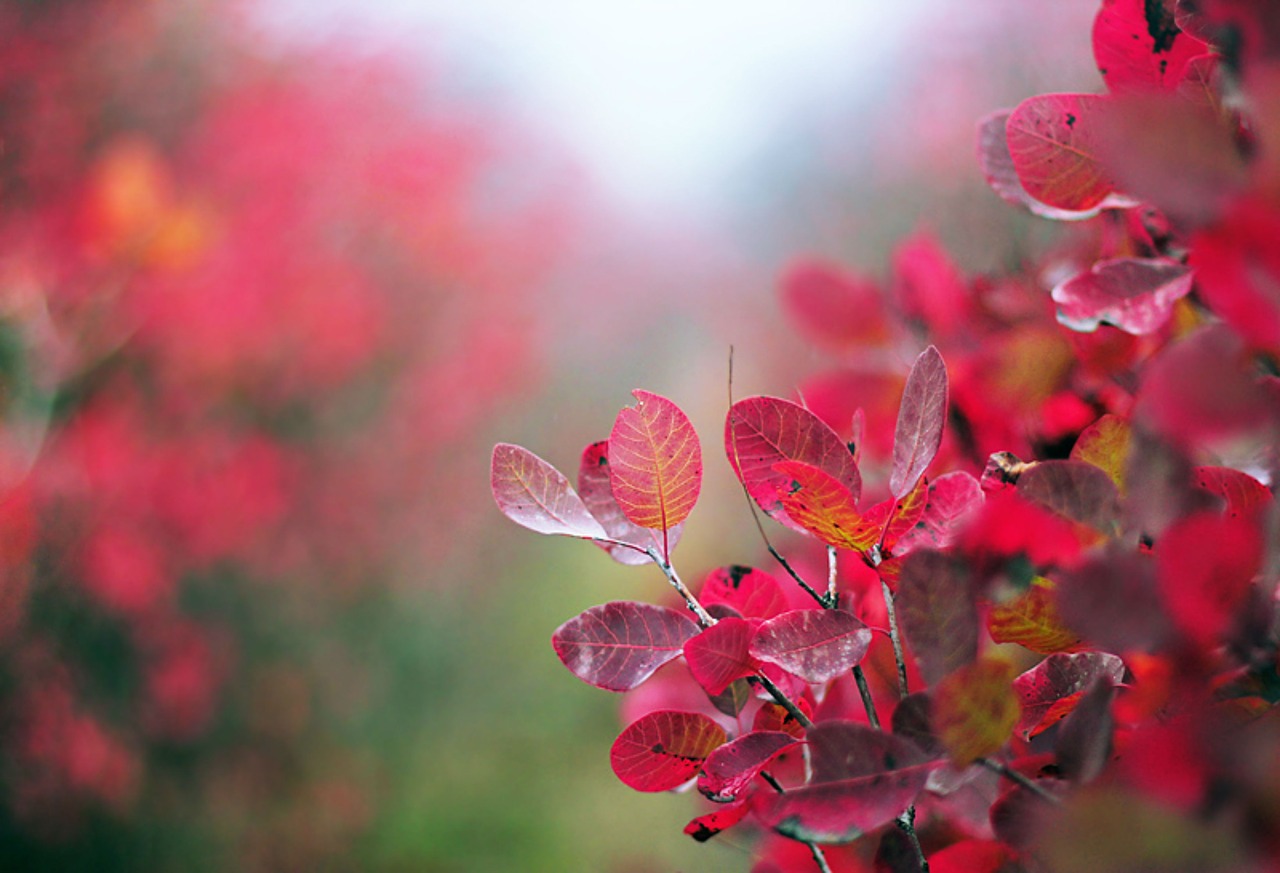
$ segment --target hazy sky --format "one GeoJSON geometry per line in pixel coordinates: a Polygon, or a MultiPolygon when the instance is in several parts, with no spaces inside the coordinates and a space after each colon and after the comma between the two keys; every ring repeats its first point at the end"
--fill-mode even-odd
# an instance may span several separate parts
{"type": "Polygon", "coordinates": [[[704,205],[719,196],[728,174],[766,140],[773,126],[814,95],[874,76],[874,58],[893,43],[907,20],[926,6],[929,0],[790,0],[786,3],[757,0],[329,0],[263,0],[272,26],[305,38],[353,34],[454,59],[492,80],[522,114],[571,143],[609,190],[642,203],[704,205]]]}

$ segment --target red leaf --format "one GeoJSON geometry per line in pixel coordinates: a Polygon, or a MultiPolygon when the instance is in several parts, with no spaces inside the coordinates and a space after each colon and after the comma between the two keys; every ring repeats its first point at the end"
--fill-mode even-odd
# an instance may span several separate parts
{"type": "Polygon", "coordinates": [[[1014,668],[1008,662],[987,658],[960,667],[943,678],[933,690],[931,716],[934,734],[946,749],[954,765],[963,768],[980,758],[996,753],[1008,741],[1020,716],[1019,700],[1012,687],[1014,668]]]}
{"type": "Polygon", "coordinates": [[[783,461],[775,465],[775,469],[789,480],[788,490],[782,494],[782,503],[785,511],[800,527],[829,545],[841,548],[859,551],[869,550],[879,540],[881,525],[869,522],[857,511],[855,497],[846,486],[821,469],[799,461],[783,461]]]}
{"type": "MultiPolygon", "coordinates": [[[[797,738],[802,738],[805,733],[805,728],[787,709],[777,703],[766,702],[757,710],[752,727],[752,731],[783,731],[797,738]]],[[[806,697],[802,697],[795,701],[798,709],[808,717],[812,718],[813,712],[811,705],[806,697]]]]}
{"type": "Polygon", "coordinates": [[[647,391],[637,390],[632,393],[637,399],[636,406],[623,408],[618,415],[608,441],[609,469],[613,495],[626,517],[640,527],[667,531],[687,518],[698,498],[702,476],[702,462],[698,437],[686,415],[670,400],[647,391]]]}
{"type": "Polygon", "coordinates": [[[1073,330],[1091,333],[1104,323],[1113,325],[1133,335],[1151,334],[1169,322],[1175,302],[1190,293],[1193,275],[1186,266],[1166,258],[1119,258],[1096,262],[1091,268],[1060,283],[1051,292],[1052,299],[1058,304],[1058,321],[1073,330]]]}
{"type": "Polygon", "coordinates": [[[752,731],[718,748],[705,760],[697,785],[699,791],[714,801],[723,802],[732,800],[744,792],[757,775],[778,755],[801,743],[789,733],[752,731]]]}
{"type": "Polygon", "coordinates": [[[1053,220],[1074,221],[1092,218],[1101,212],[1107,202],[1101,203],[1085,210],[1060,209],[1041,202],[1029,194],[1019,179],[1009,148],[1007,125],[1011,110],[1000,110],[986,116],[978,124],[978,155],[980,167],[989,186],[1007,203],[1027,209],[1037,216],[1053,220]]]}
{"type": "MultiPolygon", "coordinates": [[[[617,543],[628,543],[647,551],[651,549],[660,553],[663,545],[661,536],[654,531],[634,524],[627,518],[613,496],[608,463],[608,441],[600,441],[587,446],[582,455],[578,476],[578,490],[585,505],[615,543],[597,542],[616,562],[633,566],[648,563],[652,560],[648,555],[617,543]]],[[[683,529],[683,525],[675,525],[668,533],[668,545],[674,551],[683,529]]]]}
{"type": "Polygon", "coordinates": [[[809,784],[780,794],[757,792],[754,796],[756,814],[764,824],[793,839],[817,842],[847,842],[891,821],[908,808],[924,788],[929,773],[936,765],[908,740],[854,722],[832,721],[819,723],[809,730],[807,739],[811,752],[813,775],[809,784]]]}
{"type": "Polygon", "coordinates": [[[722,619],[690,639],[684,645],[684,653],[691,673],[708,694],[714,696],[720,694],[735,680],[754,674],[760,667],[760,662],[749,654],[749,647],[757,622],[731,617],[722,619]]]}
{"type": "Polygon", "coordinates": [[[903,561],[895,602],[904,637],[915,656],[927,684],[933,685],[949,673],[973,661],[977,654],[979,619],[967,567],[963,560],[943,552],[925,550],[909,554],[903,561]]]}
{"type": "Polygon", "coordinates": [[[1166,609],[1180,630],[1197,643],[1208,646],[1218,641],[1230,625],[1248,592],[1253,578],[1261,566],[1264,544],[1259,528],[1247,520],[1224,518],[1204,513],[1197,513],[1173,523],[1162,535],[1155,547],[1159,583],[1166,609]]]}
{"type": "Polygon", "coordinates": [[[1103,550],[1082,563],[1057,573],[1057,605],[1064,622],[1093,646],[1109,651],[1152,650],[1164,644],[1172,629],[1163,608],[1150,556],[1128,549],[1113,548],[1103,550]]]}
{"type": "Polygon", "coordinates": [[[1188,262],[1195,271],[1199,293],[1212,310],[1229,323],[1252,347],[1274,351],[1280,350],[1280,248],[1274,244],[1280,236],[1280,213],[1272,206],[1248,200],[1237,204],[1224,219],[1193,237],[1188,262]]]}
{"type": "Polygon", "coordinates": [[[880,529],[879,541],[883,551],[901,554],[904,550],[897,548],[900,537],[910,533],[922,519],[927,508],[929,489],[928,480],[922,477],[910,492],[899,500],[889,499],[870,508],[864,516],[864,524],[880,529]]]}
{"type": "Polygon", "coordinates": [[[682,832],[699,842],[705,842],[721,832],[739,823],[750,811],[750,805],[745,801],[727,805],[722,808],[695,818],[688,823],[682,832]]]}
{"type": "Polygon", "coordinates": [[[569,670],[588,683],[607,690],[630,691],[646,679],[659,667],[680,655],[685,642],[698,633],[698,625],[687,615],[665,607],[635,602],[612,602],[589,609],[560,626],[553,635],[552,642],[557,655],[569,670]]]}
{"type": "Polygon", "coordinates": [[[931,855],[928,860],[931,873],[1013,873],[1021,868],[1017,865],[1013,851],[1003,843],[992,840],[967,839],[953,844],[931,855]]]}
{"type": "Polygon", "coordinates": [[[734,565],[713,570],[702,583],[698,596],[704,606],[723,605],[730,607],[743,617],[764,619],[771,618],[787,609],[788,603],[786,596],[776,578],[763,570],[739,565],[734,565]]]}
{"type": "Polygon", "coordinates": [[[800,525],[788,517],[782,506],[782,496],[791,484],[789,478],[775,469],[780,461],[800,461],[822,470],[842,484],[850,493],[855,504],[861,494],[861,479],[850,450],[824,421],[802,406],[779,398],[759,396],[742,399],[732,406],[726,418],[725,433],[726,454],[738,477],[757,504],[774,519],[799,529],[800,525]]]}
{"type": "Polygon", "coordinates": [[[1257,521],[1274,500],[1270,490],[1258,480],[1241,471],[1230,468],[1204,466],[1194,468],[1193,473],[1196,487],[1223,499],[1227,517],[1257,521]]]}
{"type": "Polygon", "coordinates": [[[985,498],[978,480],[967,472],[956,471],[929,482],[924,510],[912,528],[898,539],[894,548],[895,553],[904,554],[923,548],[946,548],[954,543],[960,531],[981,506],[985,498]]]}
{"type": "Polygon", "coordinates": [[[727,740],[725,730],[704,714],[665,710],[647,714],[626,728],[613,743],[610,755],[612,768],[622,782],[635,790],[649,792],[663,791],[678,787],[696,776],[706,757],[727,740]]]}
{"type": "Polygon", "coordinates": [[[805,260],[789,265],[781,280],[781,299],[784,306],[806,335],[819,345],[838,351],[853,347],[879,344],[889,337],[883,314],[884,301],[875,282],[851,275],[834,265],[812,260],[805,260]]]}
{"type": "Polygon", "coordinates": [[[894,436],[893,459],[889,485],[894,498],[901,498],[914,488],[940,447],[947,406],[947,372],[942,358],[935,346],[929,346],[916,360],[909,374],[904,391],[894,436]]]}
{"type": "Polygon", "coordinates": [[[1189,60],[1209,53],[1209,46],[1189,34],[1182,33],[1175,21],[1170,4],[1140,0],[1105,0],[1094,21],[1092,32],[1093,52],[1100,73],[1111,92],[1174,90],[1183,78],[1189,60]]]}
{"type": "Polygon", "coordinates": [[[802,609],[786,612],[765,622],[758,628],[750,646],[750,655],[762,661],[774,664],[810,683],[824,683],[849,670],[861,661],[870,643],[872,633],[856,616],[843,610],[802,609]]]}
{"type": "Polygon", "coordinates": [[[606,531],[594,517],[563,475],[551,465],[528,450],[516,445],[501,443],[494,447],[491,464],[491,490],[501,512],[517,524],[539,533],[564,535],[582,538],[606,537],[606,531]]]}
{"type": "Polygon", "coordinates": [[[1063,517],[1104,534],[1114,533],[1119,517],[1118,493],[1115,484],[1104,471],[1086,462],[1069,460],[1054,460],[1036,463],[1023,472],[1017,483],[1017,494],[1034,501],[1063,517]]]}
{"type": "MultiPolygon", "coordinates": [[[[1058,702],[1085,691],[1103,676],[1115,685],[1123,681],[1126,666],[1118,656],[1101,652],[1084,652],[1073,654],[1053,654],[1013,680],[1013,688],[1021,703],[1022,711],[1016,730],[1025,737],[1033,736],[1043,730],[1047,716],[1058,702]]],[[[1059,718],[1067,714],[1061,711],[1059,718]]]]}
{"type": "Polygon", "coordinates": [[[1039,95],[1025,100],[1014,109],[1007,121],[1007,143],[1017,175],[1028,194],[1049,206],[1072,211],[1084,211],[1103,204],[1115,188],[1098,161],[1097,114],[1105,99],[1096,95],[1063,93],[1039,95]]]}

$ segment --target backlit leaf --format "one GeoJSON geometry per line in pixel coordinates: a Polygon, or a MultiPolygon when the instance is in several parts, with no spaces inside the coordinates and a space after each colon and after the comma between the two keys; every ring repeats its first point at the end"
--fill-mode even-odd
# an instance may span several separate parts
{"type": "Polygon", "coordinates": [[[491,487],[494,499],[502,513],[517,524],[539,533],[564,535],[582,538],[605,537],[606,532],[570,485],[566,477],[548,463],[528,450],[516,445],[501,443],[494,447],[491,463],[491,487]]]}
{"type": "Polygon", "coordinates": [[[698,790],[710,799],[720,802],[730,801],[740,795],[769,763],[772,759],[786,750],[800,744],[797,738],[788,733],[752,731],[718,748],[710,754],[704,763],[697,784],[698,790]]]}
{"type": "Polygon", "coordinates": [[[1116,485],[1120,495],[1125,494],[1125,473],[1130,446],[1131,428],[1127,420],[1113,414],[1106,414],[1082,431],[1071,451],[1070,458],[1088,463],[1106,472],[1116,485]]]}
{"type": "Polygon", "coordinates": [[[1036,463],[1019,476],[1016,488],[1019,495],[1045,506],[1065,518],[1104,534],[1114,533],[1119,517],[1118,491],[1115,484],[1106,472],[1086,462],[1071,460],[1053,460],[1036,463]]]}
{"type": "Polygon", "coordinates": [[[898,617],[906,641],[914,655],[926,682],[931,685],[958,668],[972,662],[977,655],[979,620],[968,569],[959,558],[943,552],[925,550],[910,554],[903,561],[895,600],[898,617]]]}
{"type": "Polygon", "coordinates": [[[1226,517],[1257,520],[1271,504],[1274,498],[1270,490],[1258,480],[1244,472],[1231,468],[1203,466],[1194,468],[1193,473],[1195,486],[1224,500],[1226,517]]]}
{"type": "Polygon", "coordinates": [[[965,767],[981,757],[994,754],[1008,741],[1020,716],[1019,699],[1011,685],[1015,672],[1013,666],[1007,662],[988,658],[961,667],[943,678],[933,690],[931,715],[934,732],[957,767],[965,767]]]}
{"type": "Polygon", "coordinates": [[[1075,221],[1091,218],[1100,213],[1105,205],[1105,201],[1088,209],[1080,210],[1062,209],[1045,204],[1030,195],[1020,181],[1010,153],[1007,132],[1007,123],[1012,111],[1006,109],[991,113],[979,122],[978,133],[978,154],[980,167],[989,186],[1007,203],[1027,209],[1035,215],[1052,220],[1075,221]]]}
{"type": "Polygon", "coordinates": [[[1059,93],[1035,96],[1023,101],[1011,113],[1006,124],[1007,142],[1016,173],[1026,191],[1034,198],[1052,207],[1073,211],[1084,211],[1102,204],[1113,191],[1115,186],[1098,161],[1097,114],[1105,98],[1088,94],[1059,93]]]}
{"type": "Polygon", "coordinates": [[[722,693],[734,680],[754,674],[760,667],[760,662],[748,653],[757,622],[731,617],[725,618],[691,638],[684,645],[684,653],[691,673],[708,694],[714,696],[722,693]]]}
{"type": "Polygon", "coordinates": [[[837,609],[800,609],[786,612],[761,624],[750,646],[750,655],[765,662],[774,664],[810,683],[824,683],[849,670],[861,661],[871,641],[872,632],[852,613],[837,609]]]}
{"type": "MultiPolygon", "coordinates": [[[[649,555],[618,543],[629,543],[647,551],[651,549],[660,553],[662,546],[661,534],[634,524],[625,515],[613,496],[608,463],[608,441],[599,441],[586,447],[582,455],[578,476],[578,491],[585,505],[605,530],[609,538],[618,542],[597,544],[619,563],[633,566],[651,562],[649,555]]],[[[676,525],[667,533],[668,546],[674,551],[683,529],[683,525],[676,525]]]]}
{"type": "Polygon", "coordinates": [[[957,471],[942,476],[928,483],[925,507],[915,524],[897,539],[894,548],[895,553],[903,554],[923,548],[946,548],[955,542],[959,533],[984,502],[985,497],[978,480],[967,472],[957,471]]]}
{"type": "Polygon", "coordinates": [[[1102,324],[1111,324],[1130,334],[1141,335],[1156,332],[1169,321],[1175,303],[1191,291],[1193,275],[1185,265],[1167,258],[1118,258],[1096,262],[1087,270],[1063,281],[1053,288],[1051,295],[1058,307],[1057,320],[1075,331],[1092,332],[1102,324]]]}
{"type": "Polygon", "coordinates": [[[929,346],[915,361],[906,381],[895,430],[892,466],[889,483],[891,494],[900,499],[914,488],[940,447],[947,406],[947,372],[942,358],[935,346],[929,346]]]}
{"type": "Polygon", "coordinates": [[[846,486],[819,468],[799,461],[783,461],[775,465],[775,469],[786,476],[789,484],[781,499],[786,514],[803,529],[829,545],[850,550],[867,551],[879,540],[880,525],[868,522],[857,510],[854,496],[846,486]]]}
{"type": "Polygon", "coordinates": [[[707,716],[696,713],[662,710],[645,715],[626,728],[613,743],[610,755],[611,767],[622,782],[635,790],[649,792],[663,791],[678,787],[696,776],[706,757],[727,740],[724,729],[707,716]]]}
{"type": "Polygon", "coordinates": [[[1081,641],[1078,635],[1063,622],[1054,597],[1055,582],[1038,576],[1026,591],[1012,599],[993,606],[988,614],[987,624],[992,640],[999,643],[1018,643],[1030,650],[1042,654],[1070,651],[1078,647],[1081,641]]]}
{"type": "Polygon", "coordinates": [[[743,617],[768,619],[788,609],[788,601],[777,579],[763,570],[739,565],[733,565],[713,570],[703,582],[697,595],[705,607],[725,605],[730,607],[743,617]]]}
{"type": "MultiPolygon", "coordinates": [[[[1062,653],[1050,655],[1034,667],[1018,676],[1013,682],[1013,688],[1021,704],[1022,713],[1015,729],[1024,737],[1033,736],[1045,727],[1048,715],[1058,702],[1084,692],[1102,676],[1115,685],[1124,680],[1125,667],[1120,658],[1112,654],[1101,652],[1082,652],[1073,654],[1062,653]]],[[[1058,718],[1065,716],[1067,712],[1058,712],[1058,718]]]]}
{"type": "Polygon", "coordinates": [[[807,735],[814,775],[808,784],[781,794],[756,792],[754,806],[757,816],[766,825],[793,839],[820,842],[848,842],[894,819],[916,800],[936,764],[909,741],[855,722],[829,721],[816,724],[807,735]]]}
{"type": "Polygon", "coordinates": [[[879,542],[884,551],[899,554],[905,551],[898,547],[900,538],[912,532],[922,520],[928,506],[929,486],[928,480],[922,477],[908,494],[897,500],[891,498],[876,505],[867,510],[864,516],[864,524],[880,530],[879,542]]]}
{"type": "MultiPolygon", "coordinates": [[[[752,726],[752,731],[783,731],[797,738],[802,738],[805,734],[805,728],[786,708],[776,703],[765,701],[757,711],[752,726]]],[[[795,702],[800,711],[812,719],[813,712],[807,697],[801,697],[795,702]]]]}
{"type": "Polygon", "coordinates": [[[1111,92],[1139,91],[1171,91],[1179,85],[1190,60],[1209,53],[1209,47],[1202,41],[1182,32],[1175,21],[1171,4],[1141,0],[1105,0],[1094,21],[1092,32],[1093,54],[1100,73],[1111,92]]]}
{"type": "Polygon", "coordinates": [[[552,642],[557,655],[570,671],[590,684],[613,691],[627,691],[639,685],[659,667],[682,654],[684,643],[700,631],[697,623],[685,614],[669,608],[637,602],[613,602],[591,608],[560,626],[553,635],[552,642]]]}
{"type": "Polygon", "coordinates": [[[788,477],[777,471],[776,464],[782,461],[800,461],[824,471],[848,489],[856,504],[861,492],[861,479],[850,450],[831,427],[809,410],[790,401],[772,397],[758,396],[737,401],[730,409],[726,418],[725,433],[726,454],[734,470],[752,498],[766,513],[780,522],[799,529],[800,525],[788,517],[782,505],[782,496],[791,486],[788,477]]]}
{"type": "Polygon", "coordinates": [[[640,527],[666,531],[685,520],[696,502],[701,487],[702,463],[699,440],[688,417],[670,400],[647,391],[635,390],[636,406],[623,408],[618,414],[608,441],[609,469],[613,495],[626,517],[640,527]]]}

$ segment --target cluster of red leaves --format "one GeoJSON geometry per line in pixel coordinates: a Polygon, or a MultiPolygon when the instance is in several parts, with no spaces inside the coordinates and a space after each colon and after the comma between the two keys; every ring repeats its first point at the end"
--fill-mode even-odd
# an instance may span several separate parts
{"type": "MultiPolygon", "coordinates": [[[[0,812],[8,857],[34,832],[73,840],[85,818],[177,814],[172,796],[235,810],[247,820],[289,791],[299,813],[290,833],[261,832],[281,866],[310,867],[365,822],[374,793],[368,775],[344,788],[367,813],[334,817],[324,812],[344,768],[313,777],[275,775],[254,758],[255,735],[299,746],[325,699],[313,672],[284,652],[255,650],[261,622],[234,605],[246,593],[262,604],[297,601],[274,616],[274,639],[333,621],[362,590],[388,584],[387,562],[409,541],[438,550],[457,532],[424,526],[423,502],[450,486],[434,457],[458,444],[530,367],[519,298],[555,258],[558,220],[551,201],[506,202],[491,180],[510,156],[495,120],[434,106],[417,79],[377,61],[326,54],[266,60],[243,37],[235,5],[95,2],[0,5],[0,431],[0,633],[5,652],[0,694],[4,755],[0,812]],[[201,793],[175,787],[204,773],[201,793]]],[[[359,662],[333,639],[329,663],[359,662]]]]}
{"type": "Polygon", "coordinates": [[[605,603],[563,624],[552,637],[557,656],[584,682],[629,695],[611,761],[621,781],[642,792],[694,786],[714,805],[685,829],[700,841],[747,822],[766,832],[754,871],[937,871],[1268,870],[1280,863],[1279,611],[1280,510],[1272,492],[1280,472],[1280,233],[1280,14],[1263,3],[1106,0],[1095,19],[1094,53],[1109,93],[1041,95],[979,124],[979,160],[996,194],[1042,218],[1079,222],[1081,240],[1021,276],[967,281],[932,241],[918,237],[899,248],[889,289],[826,264],[799,263],[783,277],[783,301],[812,341],[842,358],[842,367],[802,386],[803,403],[757,396],[732,404],[725,423],[725,455],[752,501],[773,520],[828,548],[830,576],[815,586],[775,552],[788,577],[741,565],[717,569],[691,592],[670,563],[677,533],[697,498],[702,463],[692,426],[672,401],[640,391],[607,440],[587,448],[575,491],[564,476],[523,448],[496,448],[491,489],[506,516],[537,531],[592,539],[616,557],[659,566],[693,614],[643,603],[605,603]],[[901,349],[923,344],[932,340],[902,380],[901,349]]]}

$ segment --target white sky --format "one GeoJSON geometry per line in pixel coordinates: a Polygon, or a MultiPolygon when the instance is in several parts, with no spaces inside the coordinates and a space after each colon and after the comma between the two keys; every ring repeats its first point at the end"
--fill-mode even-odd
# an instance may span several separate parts
{"type": "Polygon", "coordinates": [[[263,0],[270,26],[306,38],[353,34],[461,61],[497,82],[511,104],[572,146],[609,191],[641,204],[706,206],[722,194],[727,176],[757,149],[792,108],[848,82],[873,80],[877,55],[890,49],[914,13],[918,15],[931,0],[773,0],[333,0],[263,0]]]}

